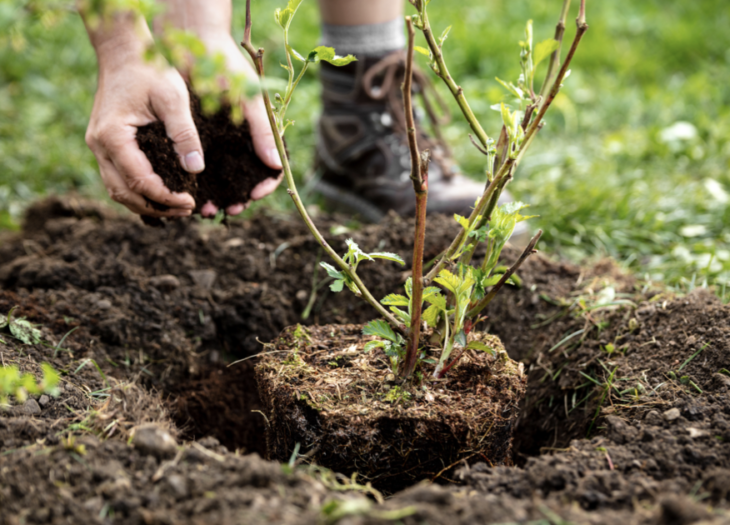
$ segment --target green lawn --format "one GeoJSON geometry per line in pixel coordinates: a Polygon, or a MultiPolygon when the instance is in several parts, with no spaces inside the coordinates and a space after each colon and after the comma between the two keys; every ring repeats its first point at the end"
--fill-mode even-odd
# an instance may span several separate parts
{"type": "MultiPolygon", "coordinates": [[[[725,0],[624,0],[588,1],[589,30],[574,62],[573,71],[545,127],[509,188],[541,217],[531,223],[545,230],[543,249],[575,259],[610,255],[649,278],[683,288],[730,281],[730,232],[725,231],[730,193],[730,13],[725,0]]],[[[95,87],[95,58],[76,15],[27,8],[51,3],[8,0],[0,4],[0,226],[13,227],[26,204],[39,195],[73,189],[103,198],[94,159],[82,141],[95,87]]],[[[534,19],[536,41],[551,37],[562,0],[463,0],[456,9],[453,2],[433,0],[429,7],[435,31],[454,24],[444,50],[453,75],[464,88],[473,108],[491,134],[498,132],[499,115],[488,108],[506,96],[493,77],[514,81],[519,71],[517,40],[521,40],[526,19],[534,19]]],[[[304,175],[310,163],[318,97],[315,71],[302,83],[289,112],[297,124],[287,133],[297,175],[304,175]]],[[[282,40],[271,14],[282,2],[254,0],[254,42],[269,49],[269,72],[280,74],[282,40]]],[[[466,139],[467,128],[456,118],[445,132],[463,169],[477,178],[482,171],[482,157],[466,139]]],[[[318,36],[316,4],[308,0],[298,12],[293,45],[302,52],[316,45],[318,36]]],[[[262,204],[285,209],[290,205],[284,191],[262,204]]],[[[242,36],[243,1],[236,1],[236,37],[242,36]]],[[[566,38],[571,38],[575,28],[571,22],[566,38]]]]}

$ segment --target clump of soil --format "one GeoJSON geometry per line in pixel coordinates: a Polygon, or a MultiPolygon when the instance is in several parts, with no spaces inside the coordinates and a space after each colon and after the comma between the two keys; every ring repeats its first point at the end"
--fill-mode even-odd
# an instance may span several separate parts
{"type": "MultiPolygon", "coordinates": [[[[237,126],[230,118],[230,108],[224,105],[214,115],[207,115],[202,112],[199,98],[191,93],[191,111],[204,150],[205,170],[198,174],[191,174],[183,169],[177,154],[162,122],[157,122],[138,128],[137,142],[152,164],[154,172],[160,176],[167,187],[174,192],[186,192],[192,195],[196,203],[195,212],[199,211],[208,200],[220,209],[236,204],[249,202],[252,189],[265,179],[278,177],[279,172],[266,166],[259,158],[254,150],[248,120],[237,126]]],[[[155,209],[166,210],[167,206],[149,201],[155,209]]]]}
{"type": "MultiPolygon", "coordinates": [[[[362,325],[328,325],[306,329],[300,326],[287,328],[261,358],[256,369],[259,390],[267,416],[267,451],[271,460],[288,461],[297,443],[308,461],[348,475],[355,473],[386,493],[393,493],[424,479],[436,480],[448,475],[454,465],[486,461],[492,465],[512,465],[512,435],[525,382],[521,364],[481,352],[466,351],[458,364],[442,381],[424,379],[418,384],[399,384],[390,370],[387,357],[381,349],[364,353],[364,345],[375,338],[361,335],[362,325]]],[[[500,355],[506,355],[498,337],[472,333],[500,355]]],[[[434,366],[423,364],[422,375],[430,377],[434,366]]],[[[438,359],[437,348],[428,357],[438,359]]]]}

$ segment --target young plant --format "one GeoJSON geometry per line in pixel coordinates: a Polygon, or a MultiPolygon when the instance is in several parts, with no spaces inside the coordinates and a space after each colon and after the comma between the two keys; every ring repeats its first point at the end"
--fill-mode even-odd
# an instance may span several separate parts
{"type": "Polygon", "coordinates": [[[421,346],[421,332],[424,326],[439,338],[441,353],[434,371],[434,377],[441,377],[456,364],[466,350],[492,351],[485,345],[467,338],[482,311],[534,250],[542,232],[536,234],[511,268],[499,268],[496,262],[518,223],[531,217],[520,214],[526,205],[519,203],[496,206],[501,194],[543,123],[543,118],[569,74],[569,65],[588,26],[585,19],[585,0],[580,0],[576,36],[561,66],[561,46],[571,0],[564,0],[554,37],[533,45],[532,21],[527,23],[524,40],[520,42],[520,61],[522,72],[515,84],[496,79],[517,99],[515,108],[503,103],[496,107],[502,118],[502,126],[496,140],[488,136],[472,111],[462,89],[449,73],[442,50],[450,28],[436,41],[426,8],[430,0],[409,0],[418,13],[406,18],[408,43],[402,92],[411,165],[411,176],[416,202],[412,277],[405,283],[406,295],[391,294],[378,303],[357,274],[358,263],[379,258],[404,263],[398,255],[377,253],[365,254],[349,239],[348,249],[343,258],[327,243],[309,216],[299,196],[283,143],[283,136],[291,122],[284,119],[293,94],[309,64],[323,60],[337,66],[349,64],[356,57],[338,57],[332,48],[317,47],[306,55],[300,54],[289,45],[289,27],[302,0],[289,0],[286,8],[277,10],[275,16],[284,33],[288,82],[284,95],[275,94],[273,103],[265,85],[263,49],[255,49],[251,43],[250,0],[246,0],[246,23],[242,45],[250,55],[258,72],[267,113],[282,162],[290,196],[310,231],[336,265],[320,263],[334,280],[330,288],[337,293],[346,287],[371,305],[383,319],[370,322],[362,332],[379,338],[366,344],[365,350],[380,348],[387,354],[394,373],[403,379],[409,378],[426,355],[421,346]],[[476,148],[486,156],[486,186],[469,217],[454,216],[462,229],[425,275],[423,262],[428,186],[429,151],[420,152],[417,144],[412,97],[412,83],[415,28],[421,30],[429,47],[417,49],[429,57],[429,66],[444,82],[453,95],[474,135],[469,136],[476,148]],[[471,265],[478,243],[485,244],[486,255],[480,266],[471,265]],[[547,60],[548,64],[542,87],[536,93],[535,86],[539,65],[547,60]],[[296,75],[293,59],[303,63],[296,75]]]}
{"type": "Polygon", "coordinates": [[[21,403],[26,400],[28,395],[48,394],[54,396],[58,395],[59,374],[49,365],[43,362],[42,367],[43,378],[39,384],[31,373],[20,374],[16,366],[4,366],[0,367],[0,410],[8,407],[8,397],[13,396],[21,403]]]}

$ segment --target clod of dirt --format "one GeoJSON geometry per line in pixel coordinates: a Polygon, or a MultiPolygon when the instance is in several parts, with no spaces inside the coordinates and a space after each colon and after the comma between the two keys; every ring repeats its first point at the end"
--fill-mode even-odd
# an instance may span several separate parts
{"type": "MultiPolygon", "coordinates": [[[[271,460],[288,461],[298,442],[308,461],[349,475],[355,473],[386,493],[393,493],[424,479],[442,481],[456,465],[487,461],[494,465],[512,465],[512,435],[525,385],[521,364],[488,356],[485,352],[467,351],[445,379],[435,382],[425,379],[418,384],[398,384],[390,370],[387,357],[381,349],[365,352],[362,347],[372,338],[361,335],[362,325],[328,325],[306,329],[300,326],[287,328],[273,346],[275,350],[264,353],[256,369],[259,391],[267,416],[267,449],[271,460]]],[[[499,353],[503,348],[497,336],[471,333],[499,353]]],[[[422,373],[427,378],[432,374],[434,365],[425,365],[422,373]]],[[[439,358],[435,350],[430,358],[439,358]]]]}
{"type": "MultiPolygon", "coordinates": [[[[152,164],[154,172],[160,176],[167,187],[174,192],[186,192],[192,195],[196,203],[195,212],[199,211],[208,200],[221,209],[235,204],[249,202],[252,189],[265,179],[279,177],[279,171],[267,167],[255,152],[247,120],[238,125],[231,121],[229,108],[224,105],[215,115],[202,114],[200,100],[191,93],[191,109],[204,151],[205,170],[198,174],[191,174],[182,168],[172,140],[167,136],[163,122],[157,122],[138,128],[137,142],[152,164]]],[[[150,201],[152,207],[159,210],[168,209],[163,204],[150,201]]]]}

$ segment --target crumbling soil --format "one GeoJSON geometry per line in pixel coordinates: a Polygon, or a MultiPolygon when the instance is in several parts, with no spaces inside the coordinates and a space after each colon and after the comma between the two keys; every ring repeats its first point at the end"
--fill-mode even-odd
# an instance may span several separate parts
{"type": "MultiPolygon", "coordinates": [[[[222,210],[231,205],[249,202],[252,189],[265,179],[279,177],[279,172],[266,166],[255,153],[247,120],[238,125],[231,120],[229,107],[225,105],[213,115],[202,113],[200,99],[191,93],[191,110],[204,152],[205,170],[198,174],[191,174],[183,169],[177,154],[162,122],[157,122],[138,128],[137,143],[149,160],[155,173],[159,175],[167,187],[174,192],[186,192],[192,195],[196,203],[195,211],[199,212],[203,205],[209,201],[222,210]]],[[[151,206],[159,210],[166,210],[167,206],[150,201],[151,206]]]]}
{"type": "MultiPolygon", "coordinates": [[[[728,336],[730,309],[704,289],[678,297],[621,274],[608,262],[582,268],[535,255],[521,268],[522,288],[508,287],[489,308],[485,327],[500,337],[511,356],[524,362],[528,381],[514,442],[518,467],[476,465],[463,468],[453,477],[461,486],[417,486],[371,507],[352,483],[299,466],[290,471],[245,453],[263,450],[264,419],[252,379],[252,360],[226,367],[231,361],[251,356],[289,324],[365,322],[372,316],[367,305],[330,291],[316,265],[323,255],[298,222],[287,217],[261,215],[223,228],[181,220],[164,229],[146,229],[136,218],[122,217],[74,198],[42,202],[30,210],[23,232],[0,245],[0,315],[12,309],[42,326],[44,345],[23,345],[2,332],[1,361],[36,373],[41,362],[49,362],[62,373],[63,391],[59,398],[36,399],[0,414],[0,523],[331,523],[349,512],[348,523],[502,523],[506,522],[645,523],[729,523],[730,449],[730,389],[728,336]],[[127,442],[145,422],[185,444],[165,450],[127,442]],[[306,321],[300,316],[310,302],[314,307],[306,321]],[[337,504],[344,497],[357,501],[337,504]]],[[[384,223],[326,236],[330,245],[341,248],[349,235],[366,250],[382,249],[409,256],[412,223],[390,216],[384,223]]],[[[408,275],[379,264],[362,264],[362,277],[378,297],[399,290],[408,275]]],[[[451,219],[429,218],[428,258],[436,255],[456,230],[451,219]]],[[[325,232],[344,219],[319,218],[319,227],[325,232]]]]}
{"type": "MultiPolygon", "coordinates": [[[[288,461],[297,446],[308,462],[348,475],[356,474],[386,494],[392,494],[422,480],[447,480],[455,466],[487,461],[491,465],[512,465],[512,436],[525,386],[523,366],[509,359],[498,337],[471,332],[469,339],[483,342],[495,352],[494,356],[474,350],[466,351],[457,365],[442,380],[400,384],[392,373],[389,360],[381,348],[366,353],[363,346],[374,337],[361,335],[362,325],[325,325],[306,328],[300,326],[287,328],[273,344],[268,345],[256,368],[256,377],[267,420],[267,454],[270,459],[288,461]]],[[[424,363],[417,372],[426,378],[432,377],[435,364],[424,363]]],[[[423,346],[429,360],[438,360],[440,349],[423,346]]]]}

